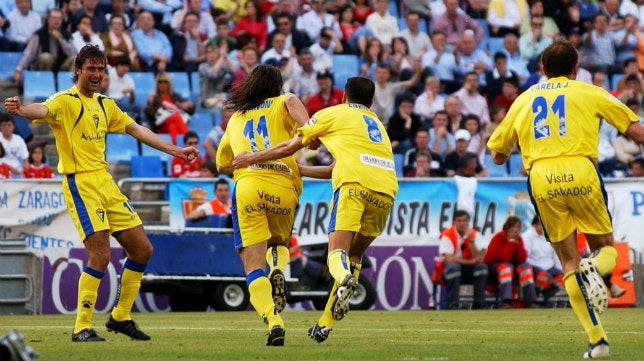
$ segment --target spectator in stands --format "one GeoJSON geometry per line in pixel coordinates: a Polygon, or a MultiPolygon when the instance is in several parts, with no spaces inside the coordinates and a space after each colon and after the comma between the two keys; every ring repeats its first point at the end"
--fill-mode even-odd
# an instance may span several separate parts
{"type": "Polygon", "coordinates": [[[614,35],[618,42],[615,49],[616,53],[616,57],[615,61],[620,64],[623,64],[627,59],[633,58],[635,49],[637,48],[638,40],[637,34],[639,26],[637,16],[630,14],[624,15],[624,28],[615,31],[614,35]]]}
{"type": "Polygon", "coordinates": [[[616,57],[616,48],[622,39],[617,39],[613,31],[608,30],[608,17],[602,13],[599,13],[594,16],[592,29],[582,35],[582,56],[581,65],[585,68],[592,72],[598,70],[605,72],[609,76],[616,72],[622,71],[615,65],[616,57]]]}
{"type": "Polygon", "coordinates": [[[124,23],[124,29],[130,31],[134,26],[136,17],[129,5],[126,5],[126,0],[111,0],[111,12],[106,14],[106,20],[112,29],[111,20],[112,16],[122,16],[124,23]]]}
{"type": "Polygon", "coordinates": [[[630,163],[636,159],[644,157],[641,146],[627,137],[623,133],[618,133],[612,143],[613,147],[615,151],[615,157],[618,163],[617,168],[622,171],[625,171],[630,163]]]}
{"type": "MultiPolygon", "coordinates": [[[[176,32],[170,38],[173,50],[172,51],[173,56],[171,61],[170,68],[174,71],[181,71],[190,72],[197,71],[199,64],[206,60],[204,43],[207,39],[207,35],[199,30],[198,26],[200,17],[199,13],[189,12],[183,18],[183,26],[176,32]]],[[[204,16],[209,16],[206,12],[204,16]]]]}
{"type": "Polygon", "coordinates": [[[14,168],[9,165],[6,161],[5,157],[6,153],[3,145],[1,141],[0,143],[0,179],[10,179],[12,174],[12,173],[19,174],[19,172],[14,168]]]}
{"type": "MultiPolygon", "coordinates": [[[[398,36],[393,38],[390,48],[391,50],[388,57],[388,61],[392,70],[392,75],[395,80],[403,81],[412,77],[415,70],[421,63],[421,54],[411,54],[407,42],[403,37],[398,36]]],[[[421,90],[417,89],[420,84],[412,88],[413,93],[420,93],[421,90]]]]}
{"type": "Polygon", "coordinates": [[[375,70],[378,63],[386,63],[387,57],[387,53],[384,46],[380,40],[374,37],[368,37],[365,42],[365,47],[361,57],[359,58],[360,66],[360,75],[375,80],[375,70]]]}
{"type": "Polygon", "coordinates": [[[166,71],[169,61],[172,59],[173,51],[171,44],[167,36],[161,31],[155,28],[155,21],[151,12],[147,11],[141,11],[138,15],[137,22],[138,28],[132,32],[132,37],[138,50],[141,63],[140,64],[142,70],[158,72],[166,71]]]}
{"type": "Polygon", "coordinates": [[[231,36],[236,37],[243,33],[248,33],[253,35],[257,39],[259,47],[263,50],[266,46],[268,33],[267,23],[263,11],[262,11],[258,0],[247,0],[245,4],[246,15],[240,18],[231,32],[231,36]]]}
{"type": "Polygon", "coordinates": [[[59,5],[62,15],[62,23],[61,28],[70,34],[74,29],[75,25],[73,25],[74,21],[73,15],[76,11],[80,9],[82,5],[80,0],[61,0],[59,5]]]}
{"type": "Polygon", "coordinates": [[[477,48],[474,37],[473,32],[469,30],[464,32],[455,54],[455,58],[457,67],[457,81],[462,82],[465,75],[473,71],[478,75],[480,85],[484,87],[486,86],[485,72],[493,68],[493,63],[491,59],[484,50],[477,48]]]}
{"type": "Polygon", "coordinates": [[[503,81],[501,92],[502,93],[496,96],[492,103],[495,104],[500,104],[504,106],[507,112],[514,101],[518,97],[520,93],[518,81],[516,77],[506,77],[503,81]]]}
{"type": "Polygon", "coordinates": [[[275,35],[279,33],[285,35],[285,43],[284,45],[285,49],[295,48],[297,54],[299,54],[302,49],[309,47],[311,43],[306,32],[294,28],[294,17],[288,13],[278,13],[275,18],[276,29],[269,34],[268,39],[268,44],[272,44],[272,40],[275,35]]]}
{"type": "Polygon", "coordinates": [[[205,46],[206,62],[201,63],[198,68],[199,74],[199,89],[198,102],[199,106],[205,109],[216,109],[222,105],[226,98],[225,91],[227,85],[235,71],[235,65],[229,57],[226,42],[222,42],[220,47],[213,43],[209,43],[205,46]]]}
{"type": "Polygon", "coordinates": [[[46,157],[44,151],[44,146],[40,144],[36,144],[29,150],[28,163],[25,167],[23,171],[23,178],[53,178],[54,174],[52,169],[46,162],[46,157]]]}
{"type": "Polygon", "coordinates": [[[524,0],[517,1],[491,0],[490,3],[487,14],[487,20],[490,30],[490,36],[497,37],[502,37],[508,33],[519,34],[519,29],[525,18],[528,18],[528,9],[527,2],[524,0]]]}
{"type": "Polygon", "coordinates": [[[231,36],[230,35],[230,26],[228,20],[221,18],[216,21],[216,32],[215,36],[209,38],[209,39],[205,45],[212,44],[222,47],[222,43],[226,43],[226,48],[228,52],[232,52],[236,49],[237,39],[231,36]]]}
{"type": "Polygon", "coordinates": [[[414,140],[415,146],[407,151],[404,155],[403,170],[405,177],[414,177],[416,173],[418,155],[422,153],[426,153],[430,155],[429,174],[430,177],[444,177],[444,172],[442,156],[438,153],[432,152],[428,145],[429,145],[430,136],[427,128],[422,127],[417,130],[414,140]]]}
{"type": "MultiPolygon", "coordinates": [[[[462,36],[466,30],[470,30],[473,32],[475,43],[476,45],[480,44],[484,37],[484,31],[476,21],[459,8],[459,0],[444,0],[445,6],[445,12],[442,14],[435,17],[432,26],[432,31],[441,31],[446,37],[446,43],[455,48],[461,40],[462,36]]],[[[451,52],[450,48],[447,52],[451,52]]]]}
{"type": "Polygon", "coordinates": [[[321,31],[319,38],[314,44],[309,47],[310,52],[313,54],[313,68],[318,72],[331,70],[333,66],[333,54],[342,53],[343,50],[341,41],[335,34],[332,28],[324,27],[321,31]]]}
{"type": "Polygon", "coordinates": [[[185,26],[184,19],[188,13],[193,13],[198,14],[198,19],[199,19],[197,27],[199,33],[205,34],[207,38],[211,38],[217,35],[216,26],[212,16],[207,12],[201,10],[202,0],[184,0],[182,8],[174,12],[170,25],[174,31],[180,31],[181,28],[185,26]]]}
{"type": "MultiPolygon", "coordinates": [[[[191,161],[184,160],[179,157],[173,157],[171,164],[171,176],[177,178],[197,178],[201,176],[201,170],[203,162],[202,157],[200,155],[191,161]]],[[[199,135],[193,131],[189,131],[183,135],[183,142],[184,146],[191,146],[197,148],[199,144],[199,135]]]]}
{"type": "MultiPolygon", "coordinates": [[[[489,123],[489,110],[487,102],[484,96],[479,93],[479,75],[475,72],[471,72],[465,75],[463,85],[461,89],[454,93],[452,95],[458,98],[461,104],[461,112],[464,114],[475,114],[480,119],[482,124],[486,124],[489,123]]],[[[459,127],[454,127],[450,130],[454,133],[454,129],[460,128],[460,120],[458,126],[459,127]]]]}
{"type": "Polygon", "coordinates": [[[391,71],[389,65],[382,63],[378,63],[375,72],[375,92],[373,104],[371,110],[375,112],[383,123],[384,126],[387,127],[388,121],[394,110],[395,101],[396,97],[401,91],[406,90],[414,86],[420,78],[422,70],[422,66],[419,64],[415,70],[414,74],[410,79],[403,81],[390,81],[391,71]]]}
{"type": "Polygon", "coordinates": [[[13,118],[10,114],[4,112],[0,112],[0,133],[1,131],[0,141],[4,148],[4,162],[10,167],[13,174],[22,174],[23,169],[28,165],[29,152],[26,144],[22,137],[14,133],[15,127],[15,122],[13,118]]]}
{"type": "Polygon", "coordinates": [[[245,12],[245,10],[242,6],[244,2],[236,0],[222,0],[212,3],[212,8],[211,12],[216,24],[218,20],[224,20],[228,23],[229,22],[235,23],[245,12]]]}
{"type": "Polygon", "coordinates": [[[354,8],[350,5],[344,5],[339,11],[339,25],[342,32],[342,36],[341,40],[343,47],[343,52],[346,54],[359,54],[363,48],[364,49],[367,36],[374,35],[364,25],[354,20],[354,8]]]}
{"type": "Polygon", "coordinates": [[[157,28],[164,32],[168,37],[172,32],[171,24],[173,13],[174,11],[182,8],[183,4],[182,0],[137,0],[137,4],[141,10],[138,14],[139,18],[142,12],[148,12],[152,16],[157,28]]]}
{"type": "Polygon", "coordinates": [[[476,161],[474,176],[481,177],[487,175],[487,171],[480,163],[478,155],[467,151],[471,137],[470,132],[465,129],[458,129],[454,136],[455,143],[454,150],[446,154],[444,158],[444,166],[447,177],[452,177],[456,174],[459,167],[459,159],[467,153],[473,154],[476,161]]]}
{"type": "Polygon", "coordinates": [[[485,126],[485,141],[487,144],[487,141],[497,127],[505,117],[507,111],[503,105],[499,104],[493,104],[489,107],[490,115],[490,123],[485,126]]]}
{"type": "Polygon", "coordinates": [[[528,69],[532,72],[538,71],[538,60],[540,55],[546,47],[552,43],[552,39],[544,35],[542,30],[544,22],[543,17],[535,17],[530,20],[531,24],[531,30],[520,36],[519,41],[519,52],[523,61],[527,64],[528,69]]]}
{"type": "Polygon", "coordinates": [[[487,282],[488,270],[486,265],[482,262],[485,252],[477,247],[478,232],[470,226],[470,217],[468,212],[463,210],[455,210],[452,225],[441,232],[439,239],[439,253],[443,267],[442,277],[447,287],[447,309],[460,309],[460,284],[473,284],[474,290],[473,309],[485,309],[485,286],[487,282]]]}
{"type": "Polygon", "coordinates": [[[30,39],[17,66],[12,79],[17,83],[22,83],[22,71],[26,69],[48,71],[71,70],[76,52],[71,41],[71,34],[61,28],[62,24],[62,14],[60,10],[54,9],[48,11],[49,15],[45,25],[38,30],[30,39]]]}
{"type": "MultiPolygon", "coordinates": [[[[135,93],[135,84],[133,78],[128,74],[130,70],[130,59],[127,55],[123,55],[117,59],[113,67],[108,70],[109,75],[108,79],[110,80],[106,95],[114,100],[122,111],[127,113],[140,124],[142,123],[142,106],[136,102],[135,93]]],[[[151,127],[150,123],[144,122],[143,125],[149,128],[151,127]]],[[[117,19],[120,16],[116,16],[111,19],[117,19]]]]}
{"type": "Polygon", "coordinates": [[[433,152],[441,155],[442,159],[449,153],[453,151],[455,147],[455,142],[454,135],[448,130],[448,119],[446,111],[437,111],[432,120],[432,126],[430,129],[430,136],[429,147],[433,152]]]}
{"type": "Polygon", "coordinates": [[[542,30],[544,35],[554,40],[555,36],[561,33],[554,19],[550,16],[544,16],[544,5],[542,0],[528,0],[529,8],[529,16],[524,17],[521,25],[519,33],[524,34],[532,30],[531,25],[532,24],[531,19],[535,17],[542,17],[544,22],[542,30]]]}
{"type": "Polygon", "coordinates": [[[296,29],[306,32],[309,38],[312,43],[317,42],[321,33],[322,28],[327,27],[331,27],[333,30],[337,38],[342,38],[342,33],[339,24],[334,15],[326,12],[324,5],[324,0],[312,0],[310,2],[311,10],[298,17],[296,23],[296,29]]]}
{"type": "Polygon", "coordinates": [[[444,109],[447,115],[448,124],[447,128],[450,133],[453,134],[460,128],[460,123],[464,116],[462,109],[462,103],[460,99],[456,96],[452,94],[445,98],[445,104],[444,109]]]}
{"type": "MultiPolygon", "coordinates": [[[[131,35],[125,26],[125,17],[122,15],[112,14],[109,24],[110,24],[110,31],[100,34],[100,37],[105,47],[105,52],[110,66],[115,66],[118,58],[126,55],[130,60],[130,65],[133,70],[139,70],[139,58],[137,49],[131,35]]],[[[116,0],[120,2],[124,0],[116,0]]]]}
{"type": "MultiPolygon", "coordinates": [[[[641,105],[644,100],[644,82],[640,74],[631,74],[624,77],[625,79],[625,88],[618,97],[620,101],[626,104],[629,99],[633,99],[637,101],[635,102],[641,105]]],[[[638,116],[643,119],[644,116],[644,109],[639,109],[638,116]]]]}
{"type": "Polygon", "coordinates": [[[104,51],[105,47],[101,39],[99,34],[93,31],[91,25],[91,19],[88,15],[84,15],[79,17],[76,25],[76,31],[71,34],[71,40],[77,54],[85,46],[89,44],[98,46],[100,50],[104,51]]]}
{"type": "Polygon", "coordinates": [[[526,308],[539,308],[539,305],[535,304],[536,298],[536,291],[534,281],[532,265],[527,262],[527,253],[520,233],[521,229],[521,219],[515,216],[509,216],[505,222],[501,231],[496,233],[492,238],[488,246],[483,262],[487,264],[489,268],[490,280],[494,283],[497,288],[497,294],[501,301],[498,307],[501,309],[513,308],[512,297],[513,299],[512,290],[513,283],[518,283],[523,292],[523,300],[526,308]]]}
{"type": "Polygon", "coordinates": [[[456,80],[458,70],[454,53],[454,49],[452,45],[447,46],[446,43],[445,33],[437,30],[432,33],[431,39],[433,48],[424,53],[421,58],[421,62],[424,68],[424,74],[428,76],[433,75],[438,78],[443,86],[441,88],[441,93],[452,93],[460,87],[456,80]]]}
{"type": "MultiPolygon", "coordinates": [[[[612,86],[616,91],[618,95],[622,93],[627,87],[626,85],[626,81],[629,75],[634,74],[640,79],[640,83],[641,81],[644,85],[644,79],[641,74],[638,65],[636,58],[632,57],[627,59],[623,62],[623,76],[618,80],[616,84],[612,84],[612,86]]],[[[644,86],[641,88],[644,89],[644,86]]]]}
{"type": "Polygon", "coordinates": [[[408,177],[422,178],[426,178],[431,177],[431,167],[432,157],[429,152],[424,151],[422,152],[416,153],[416,159],[415,166],[411,173],[408,177]]]}
{"type": "Polygon", "coordinates": [[[260,53],[259,49],[254,43],[249,43],[240,50],[239,57],[239,64],[236,68],[231,81],[231,86],[233,87],[247,77],[247,76],[258,64],[260,53]]]}
{"type": "Polygon", "coordinates": [[[518,78],[520,86],[524,89],[528,79],[530,76],[530,70],[528,70],[527,64],[521,57],[518,45],[518,37],[514,34],[510,33],[505,35],[504,40],[504,47],[501,51],[506,55],[507,61],[507,67],[511,72],[515,73],[518,78]]]}
{"type": "Polygon", "coordinates": [[[423,126],[420,118],[417,114],[413,113],[413,106],[415,99],[413,95],[408,93],[404,93],[398,98],[397,110],[390,118],[388,122],[387,131],[394,153],[403,154],[413,147],[413,143],[417,131],[423,126]]]}
{"type": "Polygon", "coordinates": [[[177,136],[188,133],[187,123],[189,119],[189,114],[194,113],[195,105],[174,91],[169,74],[165,72],[159,72],[156,77],[155,84],[155,93],[149,96],[147,101],[147,105],[144,111],[148,120],[153,124],[153,129],[157,133],[165,133],[170,134],[173,144],[177,144],[177,136]]]}
{"type": "Polygon", "coordinates": [[[644,158],[639,158],[634,160],[629,164],[628,169],[628,176],[633,177],[644,177],[644,158]]]}
{"type": "Polygon", "coordinates": [[[203,143],[203,147],[206,153],[205,157],[207,161],[216,161],[216,154],[222,137],[226,129],[228,121],[234,112],[234,108],[228,103],[223,103],[221,111],[221,124],[216,124],[206,137],[203,143]]]}
{"type": "Polygon", "coordinates": [[[213,178],[217,177],[218,174],[215,161],[206,161],[202,164],[200,178],[213,178]]]}
{"type": "Polygon", "coordinates": [[[42,19],[40,15],[31,10],[31,0],[15,0],[16,7],[6,15],[5,22],[9,24],[8,28],[4,29],[4,36],[7,42],[8,47],[8,51],[18,52],[24,50],[28,41],[37,30],[41,28],[42,24],[42,19]]]}
{"type": "Polygon", "coordinates": [[[533,225],[521,235],[527,254],[527,260],[533,267],[534,280],[537,292],[543,296],[543,305],[547,307],[549,299],[559,292],[560,290],[564,290],[563,279],[563,273],[561,264],[554,250],[545,236],[539,216],[535,215],[531,223],[533,225]]]}
{"type": "Polygon", "coordinates": [[[306,105],[309,116],[313,116],[319,110],[342,103],[344,92],[341,88],[334,87],[333,80],[333,74],[328,71],[323,71],[317,73],[317,82],[319,91],[310,98],[306,105]]]}
{"type": "Polygon", "coordinates": [[[290,83],[290,91],[300,98],[303,104],[307,104],[311,96],[319,90],[318,87],[316,78],[317,74],[313,67],[313,56],[308,48],[303,48],[298,57],[298,65],[294,70],[290,83]]]}
{"type": "Polygon", "coordinates": [[[370,0],[354,0],[353,3],[354,19],[361,24],[365,25],[367,17],[376,11],[375,10],[370,0]]]}
{"type": "Polygon", "coordinates": [[[420,116],[423,123],[428,124],[430,123],[436,111],[443,110],[444,108],[445,98],[440,93],[441,84],[439,79],[434,76],[428,76],[425,80],[425,86],[424,91],[417,96],[414,106],[414,112],[420,116]]]}
{"type": "Polygon", "coordinates": [[[376,12],[368,16],[365,25],[381,43],[388,47],[394,37],[398,36],[399,30],[397,19],[389,13],[389,0],[376,0],[375,9],[376,7],[376,12]]]}
{"type": "Polygon", "coordinates": [[[486,71],[485,78],[486,76],[486,96],[488,105],[493,103],[497,96],[502,95],[502,88],[505,80],[509,78],[518,78],[517,74],[512,71],[508,66],[508,61],[506,53],[503,51],[499,51],[494,54],[494,64],[493,69],[486,71]]]}
{"type": "Polygon", "coordinates": [[[76,26],[71,30],[76,31],[80,20],[83,16],[89,17],[90,21],[90,27],[93,33],[101,33],[109,31],[107,19],[105,14],[98,6],[100,0],[82,0],[81,4],[82,4],[81,8],[76,11],[73,15],[73,22],[76,26]]]}
{"type": "MultiPolygon", "coordinates": [[[[586,29],[586,25],[591,23],[580,18],[580,9],[579,4],[577,0],[568,0],[563,2],[563,8],[561,12],[561,16],[557,19],[555,19],[560,30],[562,34],[567,35],[573,32],[580,34],[586,29]]],[[[620,0],[608,0],[617,2],[620,0]]]]}
{"type": "Polygon", "coordinates": [[[212,200],[201,205],[187,215],[186,219],[193,221],[203,218],[210,215],[224,215],[231,214],[232,202],[230,198],[230,187],[228,182],[225,178],[221,178],[216,181],[214,190],[215,198],[212,200]]]}
{"type": "MultiPolygon", "coordinates": [[[[433,48],[431,41],[427,33],[420,30],[419,26],[420,22],[420,18],[419,13],[417,13],[413,11],[407,11],[405,18],[406,28],[400,31],[399,36],[403,37],[407,42],[409,49],[409,53],[421,57],[424,53],[433,48]]],[[[430,27],[426,27],[428,30],[430,27]]]]}
{"type": "Polygon", "coordinates": [[[485,132],[478,117],[473,114],[468,114],[461,120],[460,129],[466,129],[470,134],[470,140],[466,151],[477,155],[480,164],[482,164],[487,149],[486,144],[487,139],[485,135],[485,132]]]}
{"type": "Polygon", "coordinates": [[[260,62],[264,64],[270,59],[286,60],[290,58],[292,53],[295,53],[295,48],[290,49],[286,47],[286,35],[278,32],[272,36],[270,44],[272,45],[261,55],[260,62]]]}

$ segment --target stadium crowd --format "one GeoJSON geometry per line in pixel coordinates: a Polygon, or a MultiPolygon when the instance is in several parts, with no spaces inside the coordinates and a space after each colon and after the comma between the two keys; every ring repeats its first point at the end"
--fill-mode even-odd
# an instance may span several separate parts
{"type": "MultiPolygon", "coordinates": [[[[517,95],[545,78],[538,66],[540,52],[555,39],[565,37],[573,42],[581,54],[579,79],[605,88],[643,117],[644,26],[640,25],[644,6],[630,0],[527,0],[505,1],[452,0],[432,1],[394,0],[187,0],[183,1],[67,0],[56,1],[0,0],[0,52],[23,53],[8,81],[23,85],[25,71],[67,72],[73,70],[73,58],[85,43],[97,44],[108,55],[111,81],[105,92],[137,121],[159,133],[169,133],[175,144],[189,131],[195,131],[200,140],[213,142],[208,130],[191,125],[190,115],[210,114],[214,135],[220,132],[221,106],[233,85],[242,80],[258,64],[274,65],[281,70],[285,90],[299,96],[310,113],[341,102],[343,84],[349,76],[362,75],[377,83],[373,110],[386,126],[394,148],[398,177],[454,176],[464,153],[474,153],[478,161],[473,176],[521,176],[523,172],[520,160],[499,168],[493,165],[485,144],[517,95]],[[136,73],[149,73],[155,77],[151,93],[141,93],[143,86],[136,73]],[[188,73],[192,92],[180,92],[175,73],[188,73]],[[416,160],[418,154],[429,163],[429,170],[419,169],[416,160]]],[[[599,169],[605,177],[631,176],[631,168],[638,169],[643,154],[641,148],[604,121],[601,131],[599,169]]],[[[323,146],[315,152],[304,151],[299,160],[311,164],[329,164],[332,160],[323,146]]],[[[14,167],[15,171],[3,172],[3,177],[21,177],[23,167],[14,167]]]]}

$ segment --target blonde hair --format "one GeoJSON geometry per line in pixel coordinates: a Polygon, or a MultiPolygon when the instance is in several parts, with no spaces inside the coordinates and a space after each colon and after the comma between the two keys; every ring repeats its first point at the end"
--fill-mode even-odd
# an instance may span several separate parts
{"type": "Polygon", "coordinates": [[[159,82],[164,81],[168,83],[168,92],[171,96],[174,93],[173,88],[172,80],[167,72],[159,72],[156,77],[155,80],[155,91],[157,95],[159,92],[158,86],[159,82]]]}

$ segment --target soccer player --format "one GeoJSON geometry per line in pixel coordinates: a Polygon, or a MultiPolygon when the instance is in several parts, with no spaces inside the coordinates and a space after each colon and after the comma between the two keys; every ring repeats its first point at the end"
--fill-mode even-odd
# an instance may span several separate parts
{"type": "Polygon", "coordinates": [[[141,220],[108,172],[108,164],[105,159],[106,136],[108,132],[127,133],[144,143],[171,155],[191,160],[198,156],[198,150],[192,147],[180,148],[164,141],[148,129],[139,125],[125,113],[120,110],[114,101],[96,92],[105,73],[107,60],[103,52],[96,46],[88,45],[81,49],[75,60],[75,85],[67,90],[56,93],[44,102],[22,105],[19,97],[15,96],[6,99],[4,104],[8,113],[49,124],[53,131],[59,156],[58,172],[64,175],[62,186],[67,207],[86,249],[88,261],[81,274],[78,287],[77,317],[72,335],[72,342],[105,341],[91,326],[99,285],[110,261],[110,233],[124,247],[128,256],[123,265],[116,303],[106,323],[107,330],[125,334],[135,340],[150,340],[150,336],[141,331],[131,317],[130,312],[140,287],[141,278],[152,253],[152,246],[144,231],[141,220]]]}
{"type": "Polygon", "coordinates": [[[607,198],[601,177],[596,168],[598,153],[598,132],[600,119],[604,118],[620,132],[639,142],[644,142],[644,126],[640,125],[637,115],[603,89],[574,80],[578,70],[578,52],[568,40],[557,40],[542,52],[541,67],[548,80],[530,87],[515,100],[503,122],[498,126],[488,142],[494,162],[498,164],[505,162],[517,142],[520,146],[524,165],[529,174],[528,187],[534,207],[541,219],[543,227],[563,266],[565,287],[572,307],[588,335],[590,345],[583,358],[605,358],[609,356],[608,339],[598,316],[607,307],[607,293],[601,275],[611,272],[616,263],[617,252],[613,245],[611,218],[606,206],[607,198]],[[576,232],[585,232],[592,254],[590,258],[580,260],[576,242],[576,232]]]}
{"type": "Polygon", "coordinates": [[[220,173],[232,173],[235,184],[232,209],[235,246],[239,253],[244,267],[251,303],[261,318],[268,324],[269,332],[267,346],[283,346],[285,333],[283,321],[279,314],[286,305],[285,278],[283,272],[290,258],[288,247],[295,211],[302,188],[302,181],[295,157],[291,155],[272,161],[232,170],[233,157],[242,152],[257,152],[294,137],[296,127],[304,125],[308,120],[307,110],[299,99],[292,93],[281,94],[283,82],[278,68],[268,65],[259,65],[253,69],[247,77],[235,86],[231,97],[227,102],[233,104],[235,112],[230,119],[217,151],[217,164],[220,173]],[[269,278],[265,271],[267,262],[270,268],[269,278]]]}
{"type": "MultiPolygon", "coordinates": [[[[398,189],[394,166],[392,148],[385,128],[375,114],[370,109],[376,87],[372,81],[363,77],[351,77],[346,83],[343,103],[317,112],[305,127],[299,128],[297,137],[261,152],[240,154],[235,160],[234,167],[259,167],[269,163],[264,162],[291,154],[314,141],[320,140],[334,157],[336,163],[332,168],[332,185],[334,193],[331,202],[331,217],[328,230],[329,240],[327,264],[335,282],[322,316],[308,332],[309,337],[320,343],[326,340],[335,320],[342,320],[349,309],[349,301],[356,286],[361,266],[362,255],[370,244],[383,231],[398,189]]],[[[331,177],[331,166],[318,169],[314,167],[302,168],[302,175],[320,178],[324,176],[331,177]]]]}

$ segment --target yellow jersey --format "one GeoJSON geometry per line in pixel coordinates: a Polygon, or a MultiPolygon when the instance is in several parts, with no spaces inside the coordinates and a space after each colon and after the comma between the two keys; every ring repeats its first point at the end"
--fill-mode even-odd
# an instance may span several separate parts
{"type": "Polygon", "coordinates": [[[624,104],[600,87],[563,77],[558,77],[532,86],[521,94],[513,103],[504,119],[493,133],[487,144],[488,148],[502,154],[509,155],[518,141],[526,171],[530,169],[534,162],[540,159],[568,156],[584,156],[596,163],[598,156],[599,126],[602,118],[624,134],[630,123],[639,121],[638,116],[624,104]]]}
{"type": "MultiPolygon", "coordinates": [[[[234,157],[242,152],[256,152],[266,149],[281,142],[290,140],[295,136],[296,123],[286,108],[285,99],[289,94],[284,94],[277,97],[269,98],[255,108],[242,113],[237,111],[233,114],[229,121],[217,151],[216,163],[221,166],[231,166],[234,157]]],[[[236,182],[243,177],[250,176],[284,186],[294,186],[299,196],[302,189],[302,181],[294,155],[276,160],[252,164],[246,168],[234,169],[233,178],[236,182]]]]}
{"type": "Polygon", "coordinates": [[[333,156],[336,162],[332,174],[332,187],[335,192],[342,184],[351,183],[358,183],[371,190],[389,195],[394,198],[398,190],[398,184],[394,165],[392,147],[387,133],[383,125],[374,113],[368,108],[359,104],[339,104],[316,112],[308,124],[298,129],[298,133],[303,136],[302,144],[308,144],[313,138],[319,138],[333,156]]]}
{"type": "Polygon", "coordinates": [[[103,95],[95,93],[91,99],[79,93],[78,87],[74,86],[67,90],[56,93],[42,103],[48,110],[47,117],[33,121],[50,124],[56,140],[56,147],[59,155],[58,172],[62,174],[69,174],[106,169],[108,164],[105,158],[106,142],[106,136],[107,132],[118,133],[125,133],[125,128],[134,121],[126,113],[122,112],[113,100],[103,95]]]}

